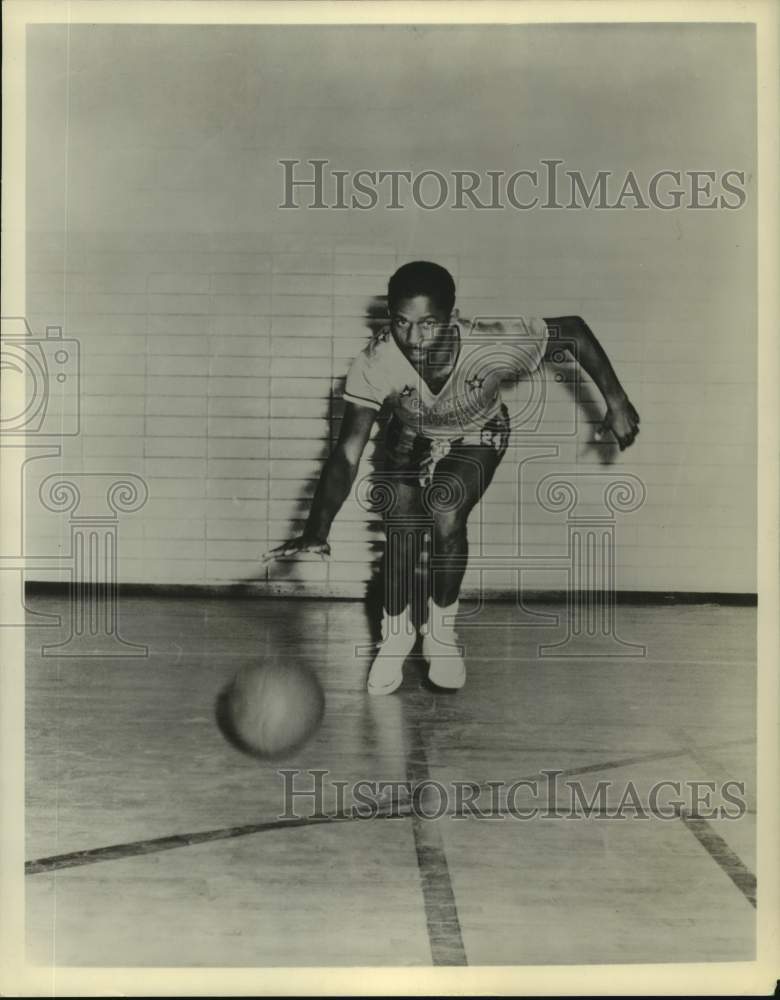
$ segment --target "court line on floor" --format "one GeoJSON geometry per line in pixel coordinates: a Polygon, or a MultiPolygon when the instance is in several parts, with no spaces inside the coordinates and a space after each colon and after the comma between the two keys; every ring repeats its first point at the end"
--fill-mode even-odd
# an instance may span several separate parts
{"type": "Polygon", "coordinates": [[[721,836],[715,831],[706,819],[693,816],[681,809],[679,816],[685,826],[694,836],[706,851],[728,876],[754,908],[756,908],[757,878],[747,867],[721,836]]]}
{"type": "Polygon", "coordinates": [[[45,873],[71,867],[77,867],[105,861],[119,860],[217,841],[237,838],[258,833],[351,820],[351,816],[347,814],[331,814],[331,815],[270,820],[263,822],[136,841],[51,856],[25,863],[25,875],[31,875],[45,873]]]}
{"type": "MultiPolygon", "coordinates": [[[[445,848],[438,824],[429,822],[412,810],[412,827],[433,966],[464,966],[468,964],[445,848]]],[[[414,788],[431,779],[426,752],[419,724],[413,722],[410,737],[410,745],[406,765],[407,782],[414,788]]]]}
{"type": "MultiPolygon", "coordinates": [[[[308,817],[281,818],[262,822],[148,839],[50,856],[25,862],[25,875],[32,875],[107,861],[120,860],[185,847],[283,829],[296,828],[330,823],[359,821],[366,818],[347,812],[308,817]]],[[[688,749],[641,755],[556,771],[560,778],[616,768],[633,764],[688,755],[688,749]]],[[[381,819],[405,818],[413,813],[399,812],[397,805],[391,805],[387,811],[379,810],[374,818],[381,819]]],[[[546,779],[544,774],[539,773],[516,780],[530,781],[546,779]]],[[[753,741],[742,739],[716,745],[723,746],[753,741]]],[[[420,759],[420,747],[413,747],[414,754],[420,759]]],[[[424,763],[426,771],[429,767],[426,756],[424,763]]]]}
{"type": "MultiPolygon", "coordinates": [[[[573,777],[578,775],[607,770],[613,770],[630,765],[687,756],[691,756],[689,748],[677,748],[673,750],[660,752],[654,751],[644,754],[635,755],[604,762],[600,762],[560,770],[551,768],[547,770],[547,774],[540,772],[512,779],[514,781],[529,781],[545,779],[547,775],[554,772],[559,778],[573,777]]],[[[755,742],[753,740],[739,739],[723,744],[718,744],[713,746],[720,748],[739,743],[755,742]]],[[[707,746],[700,749],[711,749],[714,747],[707,746]]],[[[434,763],[433,767],[442,766],[434,763]]]]}

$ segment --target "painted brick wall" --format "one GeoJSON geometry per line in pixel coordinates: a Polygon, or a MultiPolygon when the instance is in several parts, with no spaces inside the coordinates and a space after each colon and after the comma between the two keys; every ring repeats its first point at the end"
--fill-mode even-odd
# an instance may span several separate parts
{"type": "MultiPolygon", "coordinates": [[[[627,53],[600,37],[587,42],[594,60],[611,54],[618,77],[656,83],[655,100],[636,127],[638,90],[625,97],[593,69],[549,104],[549,85],[565,90],[544,51],[581,50],[582,38],[547,35],[490,45],[493,71],[474,80],[441,61],[429,68],[422,110],[406,101],[421,70],[415,64],[375,68],[366,47],[332,34],[324,39],[327,73],[298,63],[291,85],[263,101],[264,88],[284,74],[280,35],[187,29],[189,42],[150,29],[32,30],[29,49],[27,317],[37,336],[55,324],[81,348],[81,434],[64,440],[62,458],[27,465],[27,551],[42,555],[68,551],[68,518],[42,508],[36,490],[51,473],[137,473],[149,486],[144,509],[120,519],[120,574],[123,581],[220,584],[248,580],[309,592],[361,594],[378,554],[379,524],[352,497],[335,523],[331,564],[314,559],[265,570],[258,556],[301,526],[321,463],[337,430],[342,377],[369,334],[367,316],[396,266],[423,256],[452,268],[462,314],[582,314],[602,342],[643,421],[635,447],[620,455],[588,444],[602,408],[597,391],[569,365],[546,365],[544,412],[536,434],[518,434],[473,522],[472,552],[500,556],[511,545],[540,561],[521,581],[531,588],[565,587],[566,517],[539,505],[535,486],[550,473],[638,476],[647,492],[639,510],[617,517],[617,586],[623,590],[755,591],[755,402],[754,215],[750,204],[740,212],[423,213],[280,212],[280,156],[340,156],[340,167],[404,165],[487,170],[515,159],[518,115],[530,157],[559,156],[584,170],[677,168],[751,169],[754,132],[736,97],[752,86],[750,61],[714,59],[751,40],[719,30],[697,47],[679,26],[676,35],[638,38],[627,53]],[[672,104],[685,55],[696,66],[685,101],[672,104]],[[449,127],[432,135],[425,106],[449,127]],[[485,108],[493,109],[490,129],[479,125],[485,108]],[[516,73],[518,102],[505,99],[516,73]]],[[[499,593],[516,584],[514,571],[498,566],[482,576],[483,589],[499,593]]],[[[288,44],[288,59],[312,43],[300,38],[288,44]]],[[[61,570],[40,568],[37,579],[60,578],[61,570]]],[[[466,585],[481,584],[473,569],[466,585]]]]}

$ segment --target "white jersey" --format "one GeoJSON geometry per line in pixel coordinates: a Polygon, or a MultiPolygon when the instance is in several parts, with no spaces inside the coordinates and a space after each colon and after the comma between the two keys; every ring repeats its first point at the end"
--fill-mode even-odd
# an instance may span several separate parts
{"type": "Polygon", "coordinates": [[[344,398],[356,404],[379,410],[387,403],[395,417],[415,433],[431,438],[456,438],[459,434],[478,431],[499,412],[501,405],[500,387],[502,382],[529,376],[539,367],[546,350],[549,335],[544,319],[514,317],[507,319],[458,320],[459,350],[454,369],[439,392],[434,393],[398,346],[389,327],[383,328],[354,360],[347,375],[344,398]]]}

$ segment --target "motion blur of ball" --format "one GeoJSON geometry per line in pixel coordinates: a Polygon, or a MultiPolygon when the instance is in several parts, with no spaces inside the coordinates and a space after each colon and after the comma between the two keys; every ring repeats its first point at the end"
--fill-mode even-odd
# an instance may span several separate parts
{"type": "Polygon", "coordinates": [[[271,758],[282,756],[303,746],[318,729],[324,713],[325,699],[322,687],[314,672],[302,664],[269,662],[244,666],[237,674],[227,693],[227,705],[230,723],[235,735],[246,749],[259,756],[271,758]]]}

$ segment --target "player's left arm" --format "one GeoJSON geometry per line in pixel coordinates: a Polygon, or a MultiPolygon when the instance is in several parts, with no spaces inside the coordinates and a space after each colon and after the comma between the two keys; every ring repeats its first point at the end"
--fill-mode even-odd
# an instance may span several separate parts
{"type": "Polygon", "coordinates": [[[548,328],[557,332],[558,336],[549,338],[545,358],[564,347],[572,354],[599,389],[607,406],[607,411],[601,425],[602,433],[612,430],[622,450],[630,446],[639,432],[639,415],[629,399],[612,366],[606,353],[591,330],[580,316],[565,316],[554,318],[544,318],[548,328]]]}

